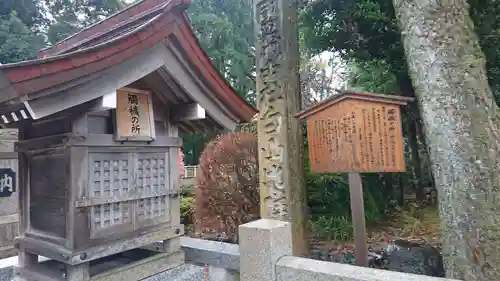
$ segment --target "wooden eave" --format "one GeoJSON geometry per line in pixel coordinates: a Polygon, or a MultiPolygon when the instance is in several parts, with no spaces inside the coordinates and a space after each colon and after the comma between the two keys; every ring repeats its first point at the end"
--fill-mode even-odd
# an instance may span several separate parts
{"type": "Polygon", "coordinates": [[[306,119],[315,114],[337,103],[347,99],[351,99],[368,101],[389,104],[405,105],[410,102],[414,100],[413,98],[400,96],[379,94],[364,92],[359,92],[348,90],[343,90],[338,94],[333,96],[310,107],[297,113],[295,117],[301,120],[306,119]]]}
{"type": "MultiPolygon", "coordinates": [[[[249,122],[257,110],[240,97],[215,68],[206,54],[201,48],[190,26],[185,10],[190,0],[145,0],[57,44],[53,47],[40,52],[45,57],[34,60],[0,66],[0,106],[20,104],[25,101],[39,100],[89,81],[95,76],[123,62],[137,57],[160,44],[167,46],[174,45],[181,51],[183,59],[190,67],[194,69],[215,99],[241,122],[249,122]]],[[[67,91],[65,95],[71,95],[71,91],[67,91]]]]}

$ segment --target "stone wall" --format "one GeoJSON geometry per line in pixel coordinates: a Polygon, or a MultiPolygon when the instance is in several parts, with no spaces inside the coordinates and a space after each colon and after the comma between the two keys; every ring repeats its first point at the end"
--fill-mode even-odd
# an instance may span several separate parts
{"type": "Polygon", "coordinates": [[[321,281],[389,281],[397,280],[414,281],[452,281],[451,279],[447,279],[411,274],[402,273],[385,270],[372,269],[337,263],[327,262],[288,256],[280,259],[276,265],[276,281],[304,281],[308,280],[321,281]]]}
{"type": "Polygon", "coordinates": [[[239,230],[240,244],[240,281],[338,281],[392,281],[396,280],[413,281],[456,281],[458,280],[447,279],[369,268],[302,258],[291,256],[291,228],[288,222],[265,219],[262,219],[240,226],[239,230]]]}

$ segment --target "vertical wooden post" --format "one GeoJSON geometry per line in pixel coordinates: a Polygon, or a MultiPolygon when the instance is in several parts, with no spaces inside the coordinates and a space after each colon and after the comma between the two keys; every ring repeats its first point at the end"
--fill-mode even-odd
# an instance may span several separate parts
{"type": "Polygon", "coordinates": [[[303,156],[303,136],[299,121],[294,118],[300,107],[299,54],[298,50],[297,1],[279,0],[254,0],[255,23],[257,36],[256,47],[256,64],[257,76],[256,83],[259,114],[258,124],[260,189],[261,197],[261,217],[288,221],[292,223],[293,254],[297,256],[307,256],[309,251],[307,224],[307,211],[303,156]]]}
{"type": "Polygon", "coordinates": [[[361,266],[367,266],[368,264],[367,257],[368,259],[368,251],[366,237],[366,230],[365,217],[364,204],[362,182],[361,177],[359,173],[349,173],[348,178],[349,182],[350,194],[350,199],[352,218],[353,227],[355,242],[355,253],[356,265],[361,266]]]}

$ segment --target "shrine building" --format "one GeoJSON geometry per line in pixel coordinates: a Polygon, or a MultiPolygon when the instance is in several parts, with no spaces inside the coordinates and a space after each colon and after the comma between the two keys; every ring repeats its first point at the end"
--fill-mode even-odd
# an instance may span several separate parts
{"type": "Polygon", "coordinates": [[[179,196],[179,151],[182,144],[181,134],[189,132],[202,132],[225,129],[232,130],[239,123],[250,121],[258,111],[240,96],[216,69],[200,46],[190,24],[186,10],[190,0],[143,0],[39,52],[38,59],[16,63],[0,65],[0,127],[18,129],[18,141],[13,147],[18,156],[19,233],[14,242],[19,254],[19,264],[16,270],[17,280],[66,280],[77,281],[100,280],[123,280],[118,276],[126,276],[132,280],[139,280],[183,263],[179,240],[184,231],[180,223],[179,196]],[[158,242],[164,241],[155,251],[160,252],[143,260],[111,269],[103,265],[113,256],[125,252],[131,257],[129,252],[158,242]],[[49,258],[51,263],[38,263],[38,256],[49,258]]]}

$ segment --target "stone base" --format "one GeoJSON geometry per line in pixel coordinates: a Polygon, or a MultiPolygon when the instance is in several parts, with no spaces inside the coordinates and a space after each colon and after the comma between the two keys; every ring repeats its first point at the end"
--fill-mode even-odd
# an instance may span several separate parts
{"type": "Polygon", "coordinates": [[[53,260],[25,267],[15,267],[13,281],[133,281],[143,279],[181,265],[184,263],[184,253],[180,251],[165,253],[154,252],[141,249],[137,249],[75,266],[67,265],[53,260]]]}
{"type": "Polygon", "coordinates": [[[238,281],[239,273],[235,271],[233,271],[223,268],[211,266],[208,267],[208,272],[209,280],[226,281],[238,281]]]}

